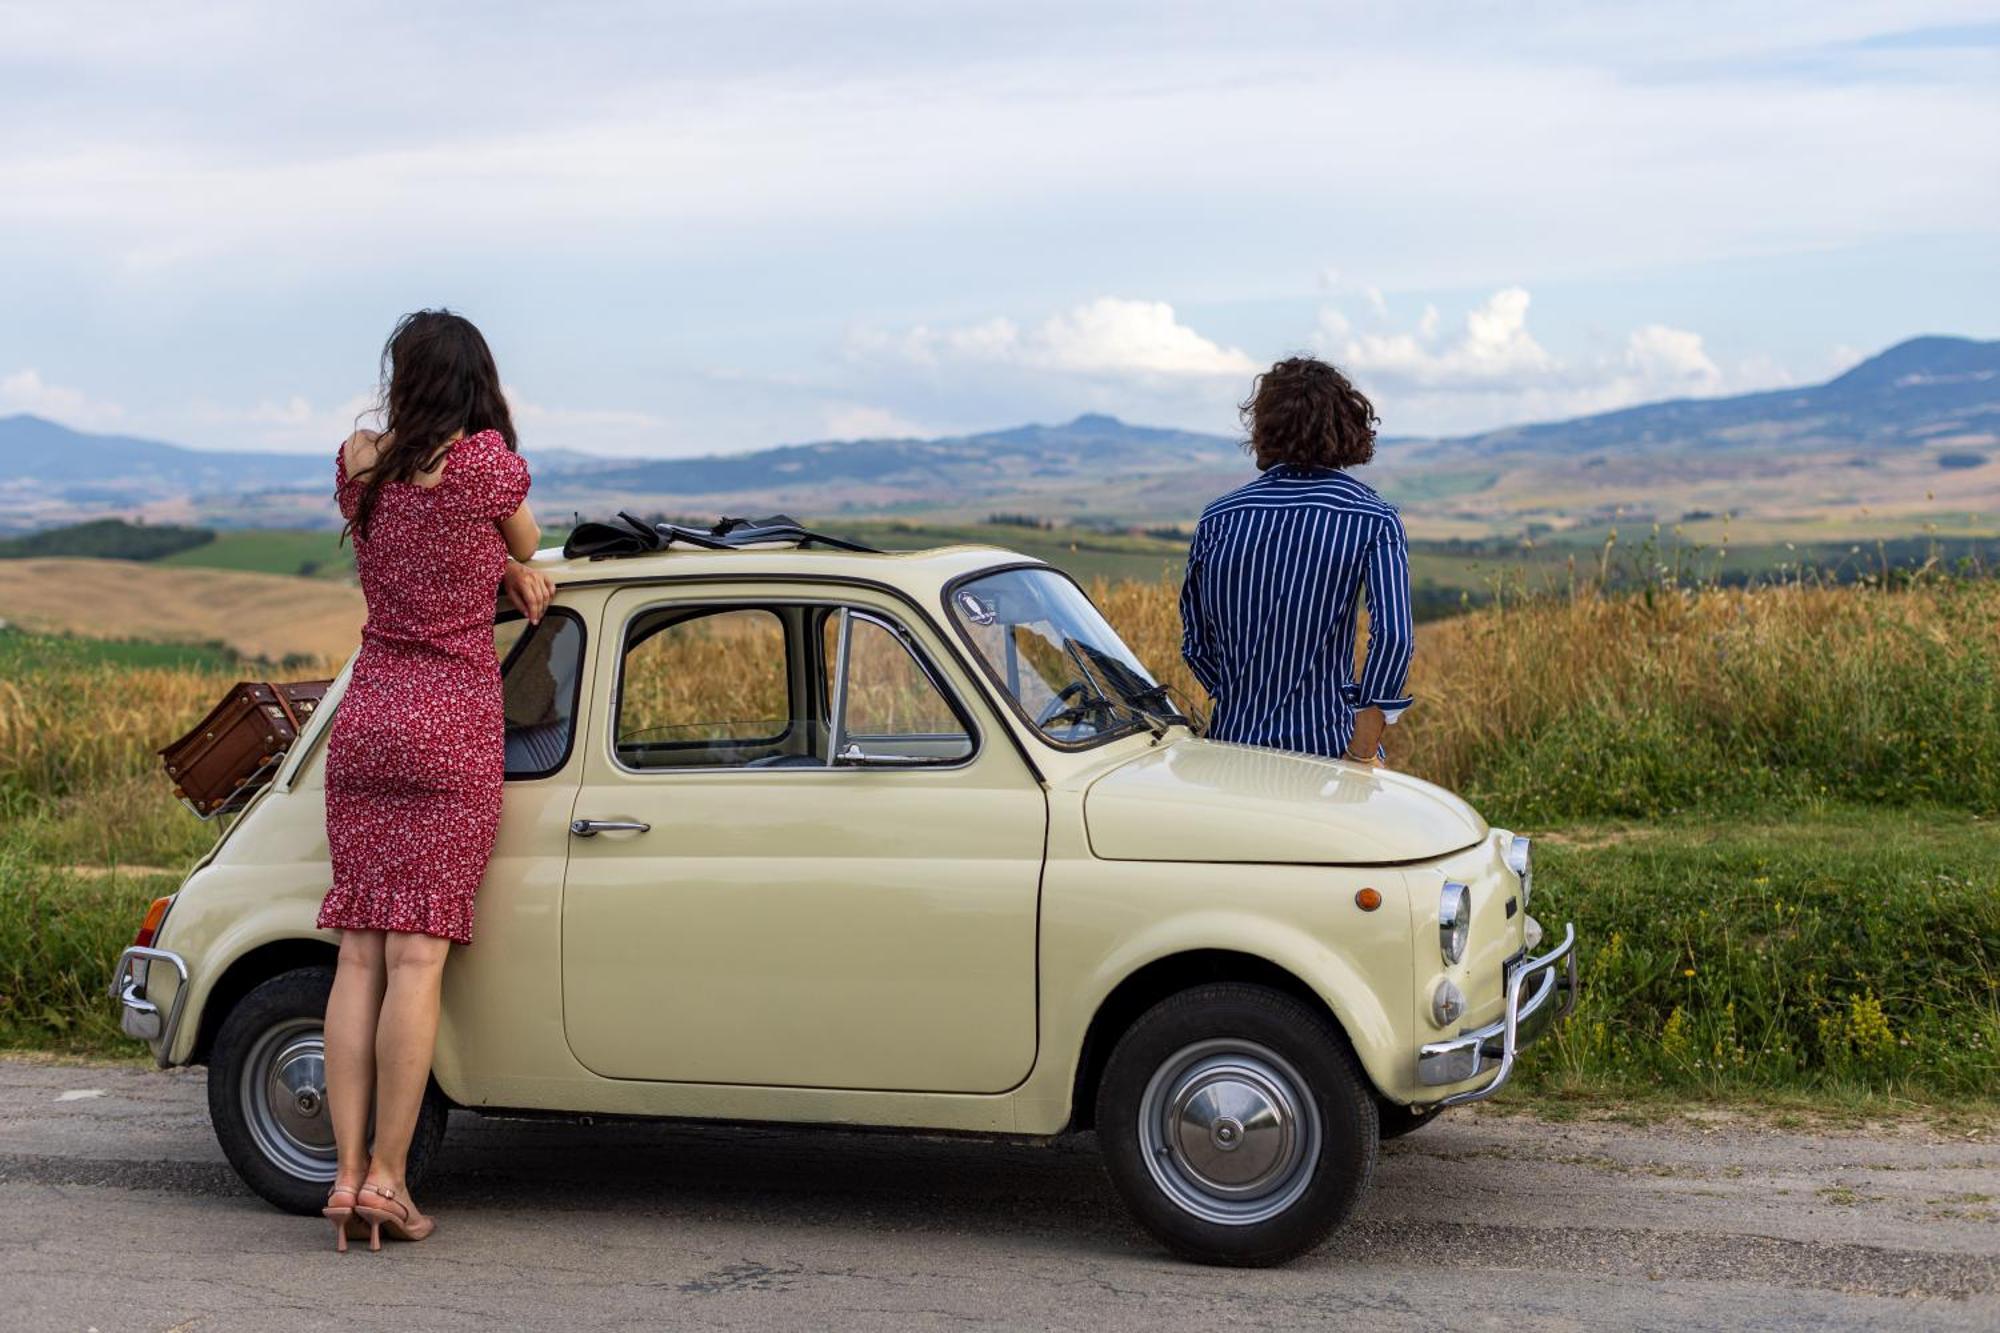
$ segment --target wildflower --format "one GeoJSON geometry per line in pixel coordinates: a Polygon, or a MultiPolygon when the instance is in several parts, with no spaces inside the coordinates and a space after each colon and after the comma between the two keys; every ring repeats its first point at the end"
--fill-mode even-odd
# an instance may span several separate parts
{"type": "Polygon", "coordinates": [[[1691,966],[1683,969],[1683,976],[1689,978],[1696,976],[1696,969],[1691,966]]]}

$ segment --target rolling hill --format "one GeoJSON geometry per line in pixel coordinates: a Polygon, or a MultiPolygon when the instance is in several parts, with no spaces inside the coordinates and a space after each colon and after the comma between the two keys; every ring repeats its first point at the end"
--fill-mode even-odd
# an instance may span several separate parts
{"type": "Polygon", "coordinates": [[[1458,451],[1488,458],[1532,452],[1570,457],[1602,451],[1656,455],[1868,445],[1899,449],[1953,442],[1991,445],[2000,438],[2000,343],[1934,336],[1911,339],[1863,362],[1825,384],[1728,397],[1678,400],[1643,405],[1565,421],[1524,425],[1436,443],[1419,451],[1420,457],[1458,451]]]}
{"type": "MultiPolygon", "coordinates": [[[[1386,439],[1366,476],[1401,506],[1414,532],[1434,538],[1486,538],[1526,533],[1595,540],[1621,521],[1719,525],[1724,516],[1769,540],[1894,536],[1932,529],[1956,534],[2000,532],[2000,341],[1927,336],[1900,343],[1824,384],[1735,396],[1671,401],[1448,439],[1386,439]]],[[[529,446],[542,513],[606,513],[621,508],[690,514],[782,510],[810,514],[971,521],[1002,511],[1083,524],[1126,526],[1185,522],[1210,498],[1250,476],[1249,462],[1232,439],[1084,415],[1071,421],[944,438],[831,441],[696,458],[624,459],[529,446]]],[[[204,452],[147,440],[82,434],[34,417],[0,418],[0,530],[29,528],[114,512],[221,527],[287,528],[333,525],[324,456],[204,452]]]]}
{"type": "Polygon", "coordinates": [[[360,590],[351,584],[283,575],[90,559],[49,558],[0,561],[0,621],[25,629],[90,637],[188,643],[220,642],[246,657],[277,661],[290,656],[339,661],[357,646],[365,611],[360,590]]]}

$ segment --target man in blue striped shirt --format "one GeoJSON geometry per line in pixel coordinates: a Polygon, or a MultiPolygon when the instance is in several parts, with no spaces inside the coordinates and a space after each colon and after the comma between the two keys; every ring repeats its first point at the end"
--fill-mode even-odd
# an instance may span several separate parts
{"type": "Polygon", "coordinates": [[[1404,690],[1415,641],[1406,539],[1397,511],[1366,485],[1342,471],[1372,459],[1377,418],[1371,404],[1338,369],[1310,357],[1281,360],[1259,378],[1242,411],[1261,477],[1211,503],[1203,512],[1192,543],[1181,599],[1184,658],[1213,701],[1211,738],[1370,762],[1380,759],[1383,732],[1412,702],[1404,690]],[[1358,675],[1354,671],[1358,610],[1365,604],[1369,619],[1368,652],[1358,675]]]}

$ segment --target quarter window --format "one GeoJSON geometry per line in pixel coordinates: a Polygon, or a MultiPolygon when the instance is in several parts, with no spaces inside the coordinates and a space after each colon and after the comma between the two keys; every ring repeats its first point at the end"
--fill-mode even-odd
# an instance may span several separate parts
{"type": "Polygon", "coordinates": [[[826,698],[839,703],[842,680],[840,635],[843,618],[847,628],[844,706],[832,710],[841,728],[836,760],[845,763],[906,763],[951,762],[969,757],[974,743],[952,706],[900,630],[866,613],[831,614],[826,617],[821,634],[826,698]]]}
{"type": "Polygon", "coordinates": [[[505,727],[505,777],[513,781],[547,777],[565,766],[572,744],[581,671],[583,632],[580,620],[571,612],[552,609],[534,626],[516,612],[497,618],[494,627],[495,650],[502,674],[505,727]]]}

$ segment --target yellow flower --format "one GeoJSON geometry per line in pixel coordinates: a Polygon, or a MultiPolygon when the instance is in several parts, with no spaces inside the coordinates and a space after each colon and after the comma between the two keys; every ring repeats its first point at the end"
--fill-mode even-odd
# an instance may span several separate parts
{"type": "Polygon", "coordinates": [[[1683,976],[1691,978],[1696,975],[1696,969],[1693,967],[1688,967],[1683,970],[1683,976]]]}

